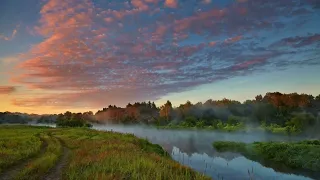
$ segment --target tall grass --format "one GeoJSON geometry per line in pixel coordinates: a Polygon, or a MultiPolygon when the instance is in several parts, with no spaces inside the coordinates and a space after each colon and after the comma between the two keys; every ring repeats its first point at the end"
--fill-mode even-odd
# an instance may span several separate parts
{"type": "MultiPolygon", "coordinates": [[[[28,159],[27,164],[15,175],[13,179],[20,180],[27,180],[43,179],[57,163],[62,151],[62,144],[57,138],[63,141],[63,146],[67,146],[70,151],[66,166],[63,170],[63,179],[77,180],[86,179],[101,179],[105,180],[112,179],[112,180],[123,179],[167,180],[176,179],[194,180],[211,179],[195,171],[172,160],[168,153],[163,150],[161,146],[148,142],[147,140],[138,138],[131,134],[124,134],[113,132],[103,132],[92,130],[85,128],[62,128],[52,129],[46,128],[15,126],[17,127],[11,127],[6,131],[0,131],[0,134],[12,135],[12,140],[17,144],[11,144],[3,140],[1,148],[6,147],[11,150],[17,147],[20,153],[25,155],[17,159],[24,159],[22,157],[26,157],[33,153],[39,153],[34,158],[28,159]],[[38,135],[38,133],[48,146],[39,154],[41,142],[38,135]]],[[[9,166],[3,166],[5,170],[9,166]]],[[[1,161],[5,161],[4,157],[1,161]]],[[[9,138],[9,136],[4,137],[9,138]]]]}
{"type": "Polygon", "coordinates": [[[137,179],[188,179],[210,179],[186,167],[179,164],[171,159],[168,155],[160,146],[152,144],[145,140],[137,138],[130,134],[124,134],[109,132],[102,132],[86,130],[71,129],[66,132],[58,131],[55,135],[65,140],[68,145],[73,151],[68,168],[64,175],[65,179],[137,179]]]}
{"type": "Polygon", "coordinates": [[[30,128],[26,126],[0,126],[0,173],[5,169],[12,165],[16,164],[25,159],[36,154],[40,151],[41,145],[41,139],[36,135],[44,130],[40,128],[30,128]]]}
{"type": "Polygon", "coordinates": [[[59,156],[61,155],[61,145],[58,139],[55,138],[46,134],[42,134],[41,137],[46,141],[47,145],[45,153],[32,161],[30,161],[24,169],[16,175],[14,179],[19,180],[34,180],[38,179],[42,176],[49,171],[49,169],[53,167],[57,161],[59,156]]]}

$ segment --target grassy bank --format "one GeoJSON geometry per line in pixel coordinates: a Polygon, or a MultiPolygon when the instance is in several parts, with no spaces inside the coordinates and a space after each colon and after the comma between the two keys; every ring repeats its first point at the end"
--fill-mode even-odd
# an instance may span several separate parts
{"type": "Polygon", "coordinates": [[[237,142],[221,141],[214,142],[213,145],[217,151],[221,152],[226,151],[238,152],[251,159],[256,160],[265,160],[277,163],[281,163],[289,167],[296,168],[300,168],[313,171],[320,171],[320,140],[312,140],[308,141],[284,143],[285,142],[257,142],[249,144],[241,143],[237,142]]]}
{"type": "MultiPolygon", "coordinates": [[[[2,143],[0,151],[0,162],[2,162],[2,167],[3,172],[9,172],[15,163],[25,164],[16,172],[11,175],[12,179],[42,179],[49,174],[58,174],[57,172],[53,172],[57,164],[61,163],[61,157],[64,153],[61,147],[69,149],[68,157],[64,168],[63,166],[61,174],[62,179],[154,179],[211,179],[198,173],[187,167],[183,166],[172,160],[168,154],[159,145],[151,144],[146,140],[138,138],[131,134],[123,134],[112,132],[103,132],[92,130],[85,128],[59,128],[55,129],[51,128],[29,127],[24,126],[10,127],[0,126],[0,130],[1,134],[0,139],[2,143]],[[11,156],[14,154],[5,152],[14,152],[17,147],[22,150],[16,152],[16,154],[24,154],[11,156]],[[7,140],[10,136],[15,144],[10,144],[7,140]],[[8,162],[8,158],[13,159],[8,162]]],[[[0,172],[0,179],[2,177],[0,172]]]]}

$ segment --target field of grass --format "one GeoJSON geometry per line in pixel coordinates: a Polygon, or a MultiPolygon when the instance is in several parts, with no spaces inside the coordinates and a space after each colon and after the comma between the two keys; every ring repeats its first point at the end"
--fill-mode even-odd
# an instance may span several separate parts
{"type": "Polygon", "coordinates": [[[14,179],[21,180],[34,180],[39,179],[44,175],[54,166],[58,159],[58,158],[61,154],[61,145],[58,139],[48,135],[48,134],[44,133],[42,135],[41,133],[41,138],[47,143],[46,148],[46,150],[42,155],[26,164],[26,166],[19,172],[14,176],[14,179]]]}
{"type": "Polygon", "coordinates": [[[0,173],[6,168],[18,163],[23,160],[29,157],[33,156],[40,151],[41,145],[40,133],[45,129],[41,128],[32,128],[24,126],[0,126],[0,173]]]}
{"type": "Polygon", "coordinates": [[[271,161],[277,163],[281,163],[289,167],[295,168],[299,168],[313,171],[318,172],[320,171],[320,140],[304,140],[306,141],[294,142],[286,142],[288,143],[280,142],[257,142],[249,144],[241,143],[237,142],[221,141],[214,142],[213,145],[217,151],[221,152],[226,151],[238,152],[251,159],[256,160],[266,160],[271,161]]]}
{"type": "Polygon", "coordinates": [[[43,179],[46,177],[54,175],[55,179],[71,179],[69,180],[94,179],[112,180],[121,179],[147,179],[162,180],[178,179],[211,179],[199,173],[172,160],[168,154],[159,145],[151,144],[146,140],[138,138],[131,134],[122,134],[114,132],[104,132],[92,130],[85,128],[49,128],[18,126],[0,126],[0,130],[1,154],[0,159],[2,170],[2,174],[0,171],[0,179],[15,179],[19,180],[30,179],[43,179]],[[61,161],[66,154],[63,149],[67,148],[69,152],[65,163],[61,161]],[[10,137],[12,141],[6,141],[10,137]],[[18,151],[14,151],[17,147],[18,151]]]}

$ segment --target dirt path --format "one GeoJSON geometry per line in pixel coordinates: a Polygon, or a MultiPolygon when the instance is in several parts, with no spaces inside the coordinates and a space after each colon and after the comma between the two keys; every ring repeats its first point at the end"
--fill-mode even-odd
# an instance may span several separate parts
{"type": "Polygon", "coordinates": [[[40,150],[38,154],[34,156],[28,158],[20,161],[18,162],[14,165],[5,170],[4,171],[1,175],[0,173],[0,180],[9,180],[13,179],[13,177],[19,173],[27,164],[35,159],[36,159],[46,152],[47,147],[48,145],[46,141],[44,139],[40,138],[42,142],[40,150]]]}
{"type": "Polygon", "coordinates": [[[64,167],[65,169],[68,163],[69,157],[71,151],[70,150],[60,138],[59,140],[62,146],[63,150],[62,149],[62,154],[59,159],[55,166],[51,169],[49,171],[46,176],[44,176],[43,180],[58,180],[62,179],[62,174],[64,167]]]}

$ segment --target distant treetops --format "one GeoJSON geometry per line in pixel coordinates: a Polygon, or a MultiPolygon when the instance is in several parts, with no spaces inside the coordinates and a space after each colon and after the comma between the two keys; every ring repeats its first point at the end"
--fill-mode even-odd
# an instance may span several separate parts
{"type": "Polygon", "coordinates": [[[59,114],[56,121],[56,125],[59,127],[91,127],[92,125],[88,122],[93,114],[91,113],[75,113],[67,112],[63,114],[59,114]]]}

